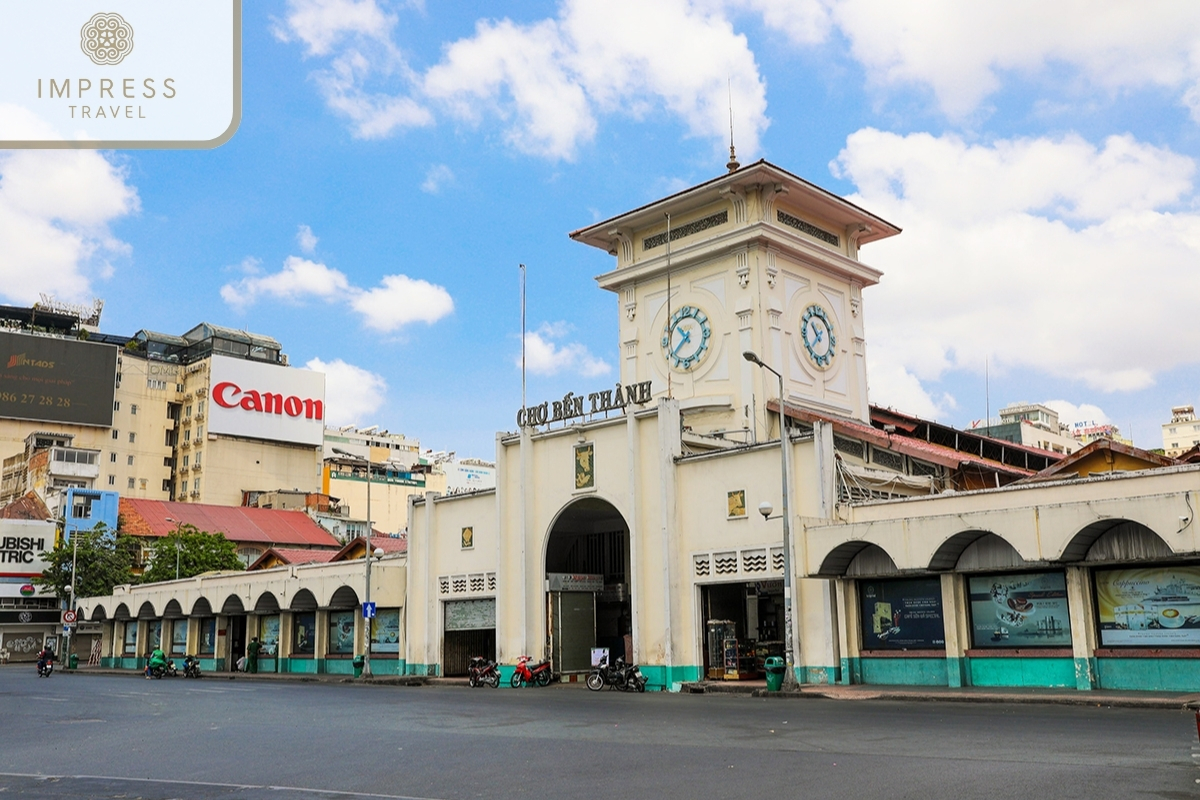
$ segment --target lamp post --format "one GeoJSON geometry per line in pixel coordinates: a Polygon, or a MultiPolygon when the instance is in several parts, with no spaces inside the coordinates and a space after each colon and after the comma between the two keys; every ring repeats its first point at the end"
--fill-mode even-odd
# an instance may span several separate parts
{"type": "MultiPolygon", "coordinates": [[[[790,521],[789,500],[789,444],[786,428],[786,417],[784,405],[784,380],[781,373],[767,365],[752,350],[743,352],[744,359],[774,374],[779,380],[779,409],[780,423],[782,487],[782,505],[781,514],[783,525],[785,634],[785,655],[786,669],[783,685],[784,689],[793,690],[797,688],[794,666],[793,615],[790,521]]],[[[769,503],[763,503],[758,507],[765,520],[769,518],[773,509],[769,503]]]]}
{"type": "Polygon", "coordinates": [[[180,555],[181,543],[179,534],[182,523],[170,517],[166,517],[165,520],[176,524],[176,535],[175,546],[177,558],[176,559],[176,580],[179,580],[180,574],[180,555]]]}
{"type": "MultiPolygon", "coordinates": [[[[364,606],[370,602],[371,592],[371,579],[372,557],[376,554],[372,551],[370,539],[372,532],[371,509],[371,472],[370,445],[368,441],[368,454],[366,458],[339,448],[332,448],[333,453],[353,460],[364,461],[366,466],[367,496],[367,528],[364,540],[365,579],[364,584],[364,606]]],[[[372,621],[364,617],[365,640],[364,653],[363,678],[371,678],[372,674],[370,661],[371,649],[371,635],[370,628],[372,621]]],[[[378,553],[382,557],[382,550],[378,553]]]]}

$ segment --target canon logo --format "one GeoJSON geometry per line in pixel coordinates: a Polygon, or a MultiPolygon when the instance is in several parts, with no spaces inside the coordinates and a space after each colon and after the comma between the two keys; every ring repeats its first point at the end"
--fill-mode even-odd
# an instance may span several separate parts
{"type": "Polygon", "coordinates": [[[215,385],[212,390],[212,400],[221,407],[230,409],[239,407],[245,410],[264,413],[285,414],[291,417],[299,417],[303,415],[305,419],[323,420],[323,401],[293,396],[285,397],[281,394],[251,390],[243,390],[233,382],[224,381],[215,385]]]}

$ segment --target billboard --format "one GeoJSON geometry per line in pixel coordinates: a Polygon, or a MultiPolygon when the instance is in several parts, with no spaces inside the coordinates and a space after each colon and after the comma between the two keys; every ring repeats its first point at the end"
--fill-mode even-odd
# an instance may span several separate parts
{"type": "Polygon", "coordinates": [[[112,423],[118,350],[115,346],[70,339],[55,338],[0,331],[0,417],[36,421],[110,427],[112,423]]]}
{"type": "Polygon", "coordinates": [[[980,648],[1070,647],[1072,642],[1064,572],[972,576],[969,580],[970,603],[973,647],[980,648]]]}
{"type": "Polygon", "coordinates": [[[323,443],[324,423],[325,374],[309,370],[292,368],[215,355],[211,359],[211,402],[209,408],[209,432],[273,441],[319,446],[323,443]]]}
{"type": "Polygon", "coordinates": [[[893,649],[945,649],[945,643],[941,583],[939,577],[873,581],[865,581],[860,584],[862,650],[893,649]]]}
{"type": "Polygon", "coordinates": [[[1200,647],[1200,566],[1172,566],[1095,571],[1096,601],[1102,646],[1179,646],[1200,647]]]}

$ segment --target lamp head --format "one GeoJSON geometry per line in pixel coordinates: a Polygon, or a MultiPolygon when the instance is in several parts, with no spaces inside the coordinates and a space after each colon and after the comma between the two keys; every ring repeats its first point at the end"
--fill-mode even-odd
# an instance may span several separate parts
{"type": "Polygon", "coordinates": [[[765,501],[759,504],[758,509],[759,513],[767,520],[774,511],[772,503],[768,501],[765,501]]]}
{"type": "Polygon", "coordinates": [[[747,361],[753,363],[762,367],[762,363],[759,357],[752,351],[748,350],[743,352],[743,358],[747,361]]]}
{"type": "Polygon", "coordinates": [[[383,558],[384,552],[381,548],[378,547],[374,549],[372,554],[376,560],[383,558]]]}

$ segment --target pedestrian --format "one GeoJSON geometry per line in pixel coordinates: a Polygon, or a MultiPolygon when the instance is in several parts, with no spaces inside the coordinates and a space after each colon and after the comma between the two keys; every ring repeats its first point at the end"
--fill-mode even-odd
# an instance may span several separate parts
{"type": "Polygon", "coordinates": [[[252,674],[256,674],[258,670],[258,656],[261,645],[257,637],[253,637],[247,648],[247,652],[246,671],[252,674]]]}

